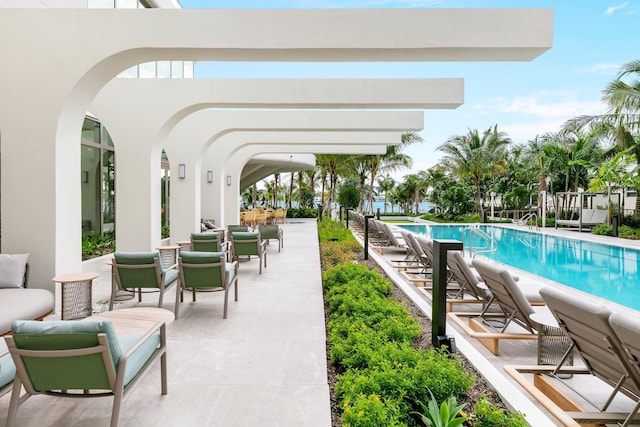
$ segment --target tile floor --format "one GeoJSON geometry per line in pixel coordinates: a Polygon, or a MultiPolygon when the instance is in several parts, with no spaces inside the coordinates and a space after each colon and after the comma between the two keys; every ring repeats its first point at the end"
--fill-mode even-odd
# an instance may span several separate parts
{"type": "MultiPolygon", "coordinates": [[[[257,258],[241,262],[239,269],[239,299],[236,303],[230,296],[227,320],[222,319],[223,293],[199,294],[197,303],[191,303],[189,293],[180,307],[180,318],[168,326],[168,396],[160,395],[159,367],[153,368],[124,401],[120,417],[120,426],[151,427],[176,426],[255,427],[330,427],[329,390],[326,373],[326,353],[323,300],[315,220],[292,220],[284,226],[284,248],[279,254],[275,242],[268,246],[267,266],[259,276],[257,258]]],[[[35,396],[25,402],[18,411],[17,425],[23,427],[53,426],[58,427],[96,427],[109,425],[112,398],[76,399],[35,396]]],[[[94,301],[109,294],[110,278],[106,268],[94,286],[94,301]]],[[[4,424],[10,397],[9,393],[0,399],[0,425],[4,424]]],[[[171,289],[165,296],[164,308],[173,310],[175,292],[171,289]]],[[[141,306],[154,306],[153,295],[145,295],[141,306]]],[[[133,300],[118,307],[137,305],[133,300]]]]}

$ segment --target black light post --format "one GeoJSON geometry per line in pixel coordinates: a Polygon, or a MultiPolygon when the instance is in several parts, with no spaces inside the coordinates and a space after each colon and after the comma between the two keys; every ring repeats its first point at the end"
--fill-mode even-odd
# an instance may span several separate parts
{"type": "Polygon", "coordinates": [[[349,226],[349,212],[354,209],[352,208],[347,207],[345,210],[346,214],[346,227],[348,230],[349,226]]]}
{"type": "Polygon", "coordinates": [[[368,223],[369,219],[374,218],[374,215],[364,215],[364,259],[368,261],[368,223]]]}
{"type": "Polygon", "coordinates": [[[447,251],[463,251],[463,246],[462,242],[454,240],[437,240],[433,239],[433,255],[432,290],[433,294],[432,303],[432,343],[434,347],[439,348],[446,346],[448,351],[452,353],[456,351],[454,338],[446,336],[446,298],[447,276],[447,251]]]}

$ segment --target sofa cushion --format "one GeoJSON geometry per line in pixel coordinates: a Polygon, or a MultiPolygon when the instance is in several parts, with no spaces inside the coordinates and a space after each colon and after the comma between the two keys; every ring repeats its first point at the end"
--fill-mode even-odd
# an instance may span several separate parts
{"type": "Polygon", "coordinates": [[[24,254],[0,254],[0,288],[20,288],[23,284],[27,261],[28,261],[29,253],[24,254]]]}
{"type": "Polygon", "coordinates": [[[0,289],[0,334],[5,334],[11,330],[11,325],[14,320],[32,320],[40,318],[50,313],[54,308],[54,294],[48,290],[31,288],[27,289],[20,288],[10,289],[0,289]]]}

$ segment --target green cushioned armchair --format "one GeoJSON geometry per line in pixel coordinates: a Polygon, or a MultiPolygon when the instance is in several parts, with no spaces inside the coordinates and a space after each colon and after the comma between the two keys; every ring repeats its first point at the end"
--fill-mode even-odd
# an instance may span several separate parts
{"type": "Polygon", "coordinates": [[[122,401],[132,387],[156,362],[160,361],[161,393],[167,395],[166,356],[166,335],[164,322],[159,322],[144,334],[121,336],[117,335],[110,320],[59,321],[15,321],[12,326],[13,335],[5,337],[16,371],[6,425],[12,427],[16,422],[18,408],[32,395],[42,394],[67,397],[89,397],[114,396],[110,427],[117,426],[122,401]],[[21,396],[23,386],[26,393],[21,396]]]}
{"type": "Polygon", "coordinates": [[[224,291],[224,301],[223,318],[227,319],[228,295],[230,287],[234,284],[235,300],[238,301],[238,262],[226,262],[227,252],[204,252],[182,251],[178,259],[179,271],[179,292],[176,293],[175,317],[178,318],[179,306],[181,299],[183,290],[192,291],[193,302],[196,302],[196,293],[204,291],[224,291]]]}
{"type": "Polygon", "coordinates": [[[207,232],[199,233],[193,232],[190,237],[191,243],[191,250],[197,252],[218,252],[227,251],[227,242],[223,242],[222,233],[214,232],[207,232]]]}
{"type": "Polygon", "coordinates": [[[178,275],[177,269],[164,269],[158,252],[116,252],[112,263],[113,277],[113,283],[109,310],[113,310],[113,305],[118,291],[123,290],[133,292],[138,291],[138,301],[142,302],[142,292],[159,292],[159,298],[158,307],[162,307],[163,299],[165,291],[177,283],[178,275]]]}
{"type": "Polygon", "coordinates": [[[259,232],[230,232],[231,238],[232,257],[234,261],[238,261],[241,256],[247,256],[249,260],[253,256],[258,256],[259,260],[259,273],[262,274],[262,265],[264,261],[264,265],[265,269],[267,265],[266,254],[266,245],[268,241],[264,241],[262,240],[259,232]]]}
{"type": "Polygon", "coordinates": [[[278,240],[278,252],[280,252],[283,245],[283,231],[281,227],[276,224],[264,224],[259,226],[259,231],[262,240],[266,240],[268,242],[271,240],[278,240]]]}

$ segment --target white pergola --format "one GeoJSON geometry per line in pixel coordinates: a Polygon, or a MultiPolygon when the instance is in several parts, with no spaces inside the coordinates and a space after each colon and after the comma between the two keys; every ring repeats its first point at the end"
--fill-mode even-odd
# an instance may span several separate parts
{"type": "Polygon", "coordinates": [[[0,132],[2,136],[2,212],[2,252],[31,252],[32,280],[35,287],[52,287],[51,276],[80,270],[80,149],[78,131],[93,99],[103,86],[120,72],[136,64],[157,60],[276,61],[530,61],[552,46],[553,13],[551,9],[452,9],[298,10],[84,10],[62,9],[6,9],[0,16],[0,54],[4,64],[0,81],[0,132]],[[117,22],[118,31],[113,31],[113,22],[117,22]],[[36,224],[41,232],[33,233],[36,224]]]}

